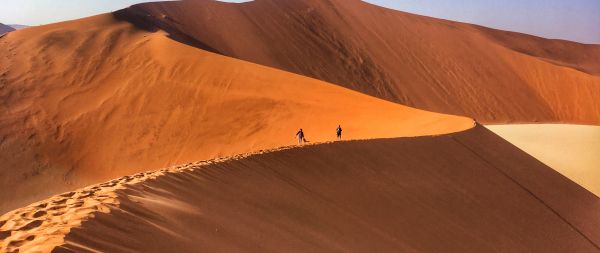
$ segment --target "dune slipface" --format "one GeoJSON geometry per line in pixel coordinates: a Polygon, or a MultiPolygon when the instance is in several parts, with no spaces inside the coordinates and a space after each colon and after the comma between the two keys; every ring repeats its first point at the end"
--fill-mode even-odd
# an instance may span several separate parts
{"type": "Polygon", "coordinates": [[[0,24],[0,36],[4,34],[5,33],[10,32],[15,30],[15,29],[9,26],[5,25],[1,23],[0,24]]]}
{"type": "Polygon", "coordinates": [[[22,246],[2,248],[27,250],[59,246],[52,252],[193,252],[204,251],[235,252],[439,252],[599,252],[600,234],[600,202],[597,197],[480,126],[464,132],[439,136],[341,142],[281,150],[217,161],[202,162],[149,173],[141,173],[62,195],[10,213],[0,218],[4,229],[28,225],[22,219],[43,212],[38,218],[32,218],[41,229],[22,232],[15,229],[7,240],[22,246]],[[69,224],[60,223],[62,213],[73,214],[69,224]]]}
{"type": "Polygon", "coordinates": [[[361,139],[369,138],[441,134],[463,130],[473,126],[471,119],[416,110],[364,95],[335,85],[208,52],[176,41],[168,37],[176,36],[159,30],[149,32],[107,14],[90,18],[11,32],[0,39],[0,181],[0,213],[58,193],[137,172],[195,161],[294,144],[296,131],[303,127],[310,142],[328,141],[335,139],[335,129],[339,123],[344,127],[344,138],[361,139]]]}
{"type": "Polygon", "coordinates": [[[240,4],[234,4],[208,0],[140,4],[116,13],[121,19],[162,28],[178,35],[178,40],[222,54],[316,78],[409,106],[440,112],[469,116],[486,123],[525,122],[562,122],[600,124],[600,107],[597,102],[600,98],[600,46],[580,44],[566,41],[544,39],[522,34],[500,31],[472,25],[414,15],[380,7],[357,0],[258,0],[240,4]]]}
{"type": "Polygon", "coordinates": [[[486,127],[495,133],[567,177],[598,196],[600,196],[600,158],[598,154],[600,150],[600,126],[567,125],[557,124],[518,124],[516,125],[491,125],[486,127]]]}

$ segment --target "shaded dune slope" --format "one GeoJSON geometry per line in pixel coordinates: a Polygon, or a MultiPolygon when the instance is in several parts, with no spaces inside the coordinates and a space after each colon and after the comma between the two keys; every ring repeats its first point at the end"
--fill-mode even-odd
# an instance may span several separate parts
{"type": "Polygon", "coordinates": [[[303,126],[309,141],[316,142],[333,140],[338,123],[343,125],[346,138],[356,139],[439,134],[459,131],[473,126],[471,119],[421,111],[395,104],[317,80],[215,54],[170,39],[176,35],[157,30],[150,32],[106,14],[89,18],[11,32],[0,39],[0,213],[64,191],[149,169],[288,145],[295,143],[294,133],[303,126]]]}
{"type": "Polygon", "coordinates": [[[600,124],[600,107],[597,102],[600,98],[600,45],[586,45],[565,41],[544,39],[527,35],[490,29],[472,25],[420,16],[383,8],[356,0],[260,0],[239,4],[224,3],[210,0],[197,0],[140,4],[115,13],[121,19],[135,22],[146,27],[158,27],[176,34],[180,41],[205,48],[218,53],[320,79],[388,100],[415,107],[440,112],[471,116],[482,122],[563,122],[600,124]]]}
{"type": "Polygon", "coordinates": [[[63,243],[59,233],[53,233],[56,245],[61,244],[54,252],[104,251],[109,252],[186,252],[207,251],[304,252],[308,251],[379,252],[599,252],[600,234],[600,199],[482,127],[478,127],[463,132],[439,136],[341,142],[288,149],[221,161],[199,163],[163,171],[135,175],[64,195],[9,214],[1,218],[5,230],[37,212],[57,206],[54,202],[68,201],[62,208],[76,214],[79,207],[71,207],[74,202],[96,197],[75,198],[85,192],[103,196],[98,209],[88,203],[83,208],[97,210],[80,225],[65,230],[66,225],[59,222],[62,212],[32,219],[41,221],[41,230],[33,230],[23,233],[13,231],[9,238],[24,249],[33,249],[59,227],[66,233],[63,243]]]}
{"type": "Polygon", "coordinates": [[[490,130],[560,173],[564,175],[596,195],[600,197],[600,156],[597,155],[600,148],[600,126],[549,124],[538,125],[536,124],[517,124],[515,125],[489,125],[485,127],[490,130]]]}
{"type": "Polygon", "coordinates": [[[7,25],[5,25],[1,23],[0,24],[0,35],[1,35],[8,32],[14,31],[15,29],[7,25]]]}

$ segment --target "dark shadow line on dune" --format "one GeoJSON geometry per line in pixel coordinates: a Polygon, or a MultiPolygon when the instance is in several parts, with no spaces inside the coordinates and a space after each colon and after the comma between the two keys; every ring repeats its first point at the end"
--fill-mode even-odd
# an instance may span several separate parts
{"type": "Polygon", "coordinates": [[[462,142],[459,138],[452,137],[450,138],[457,143],[462,146],[476,157],[477,157],[486,164],[497,171],[511,181],[530,195],[548,209],[560,219],[580,235],[587,241],[596,248],[600,250],[600,247],[595,243],[584,233],[576,226],[569,222],[566,218],[553,208],[549,204],[520,182],[516,179],[503,170],[499,168],[484,157],[479,154],[474,150],[470,147],[462,142]]]}

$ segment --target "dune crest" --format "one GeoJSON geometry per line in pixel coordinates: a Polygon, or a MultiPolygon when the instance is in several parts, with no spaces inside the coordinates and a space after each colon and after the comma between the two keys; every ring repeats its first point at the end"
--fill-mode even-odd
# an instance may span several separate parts
{"type": "Polygon", "coordinates": [[[472,119],[421,111],[367,96],[335,85],[208,52],[170,39],[175,35],[159,30],[151,32],[107,14],[84,19],[25,29],[9,33],[0,40],[0,172],[0,213],[63,192],[137,172],[195,161],[290,145],[296,142],[294,134],[303,127],[310,142],[333,141],[337,125],[342,123],[345,139],[358,139],[442,134],[464,130],[473,126],[472,119]]]}
{"type": "Polygon", "coordinates": [[[127,251],[150,252],[242,251],[249,252],[285,252],[328,251],[359,252],[371,251],[442,252],[598,252],[600,240],[600,202],[598,198],[482,127],[478,127],[463,132],[438,136],[340,142],[274,150],[191,164],[126,177],[59,196],[0,217],[4,230],[14,226],[10,224],[38,221],[41,229],[22,234],[11,230],[10,239],[19,249],[34,249],[40,242],[47,250],[56,246],[53,252],[122,252],[127,251]],[[53,221],[64,219],[61,213],[33,218],[29,217],[59,201],[74,203],[82,193],[91,194],[82,199],[102,199],[89,206],[73,207],[66,210],[83,210],[83,215],[75,216],[67,226],[53,221]],[[47,236],[54,238],[51,244],[43,243],[47,236]]]}
{"type": "Polygon", "coordinates": [[[116,14],[124,20],[135,21],[143,20],[147,26],[156,27],[182,35],[174,38],[192,45],[200,45],[218,53],[312,77],[416,108],[472,117],[483,123],[530,122],[564,122],[600,125],[600,88],[600,45],[587,45],[565,41],[544,39],[522,34],[500,31],[477,26],[415,15],[384,8],[356,0],[263,0],[237,4],[230,4],[209,0],[194,1],[162,2],[135,5],[116,14]]]}

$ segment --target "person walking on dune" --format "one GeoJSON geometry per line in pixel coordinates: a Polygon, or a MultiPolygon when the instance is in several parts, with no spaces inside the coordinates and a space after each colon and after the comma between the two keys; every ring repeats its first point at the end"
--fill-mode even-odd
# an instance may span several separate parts
{"type": "Polygon", "coordinates": [[[342,130],[341,125],[337,125],[339,126],[336,128],[337,139],[340,140],[341,140],[342,136],[342,130]]]}
{"type": "Polygon", "coordinates": [[[300,129],[296,134],[296,135],[298,139],[298,144],[301,145],[304,141],[304,133],[302,129],[300,129]]]}

